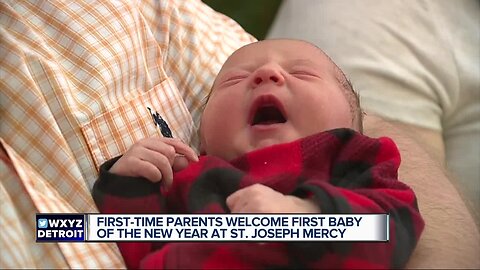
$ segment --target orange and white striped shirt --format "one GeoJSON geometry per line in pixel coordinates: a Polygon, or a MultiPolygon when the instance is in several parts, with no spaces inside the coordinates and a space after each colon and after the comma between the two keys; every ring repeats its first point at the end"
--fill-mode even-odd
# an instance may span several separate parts
{"type": "Polygon", "coordinates": [[[196,128],[199,120],[202,104],[219,69],[231,52],[254,39],[232,20],[214,11],[198,0],[132,1],[22,1],[8,0],[0,2],[0,247],[0,268],[119,268],[126,267],[114,243],[35,243],[35,213],[97,213],[90,191],[97,176],[99,164],[124,152],[135,141],[152,136],[161,136],[159,128],[155,124],[148,108],[166,120],[174,136],[194,146],[198,143],[196,128]]]}

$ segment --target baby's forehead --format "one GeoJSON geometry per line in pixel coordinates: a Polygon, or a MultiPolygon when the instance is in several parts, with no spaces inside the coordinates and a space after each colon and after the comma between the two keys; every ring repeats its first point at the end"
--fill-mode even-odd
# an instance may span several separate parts
{"type": "Polygon", "coordinates": [[[285,63],[311,63],[323,68],[332,68],[334,65],[325,53],[317,47],[307,42],[299,40],[277,39],[275,40],[266,40],[253,43],[243,46],[232,54],[223,65],[222,69],[227,69],[233,67],[255,65],[255,63],[260,63],[270,61],[285,63]]]}

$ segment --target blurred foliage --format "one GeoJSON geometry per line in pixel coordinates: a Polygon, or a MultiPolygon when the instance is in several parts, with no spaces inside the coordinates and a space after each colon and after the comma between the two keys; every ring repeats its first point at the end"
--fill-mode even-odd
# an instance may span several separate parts
{"type": "Polygon", "coordinates": [[[203,2],[213,8],[213,9],[230,17],[240,24],[244,29],[258,39],[264,39],[269,29],[282,2],[281,0],[235,0],[203,0],[203,2]]]}

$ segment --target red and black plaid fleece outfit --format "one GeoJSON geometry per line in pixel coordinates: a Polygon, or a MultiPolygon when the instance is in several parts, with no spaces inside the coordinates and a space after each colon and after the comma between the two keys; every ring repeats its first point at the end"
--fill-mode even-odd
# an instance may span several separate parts
{"type": "Polygon", "coordinates": [[[249,268],[262,269],[283,268],[287,269],[300,268],[393,268],[404,267],[414,248],[425,225],[419,213],[414,192],[406,185],[397,180],[397,171],[400,161],[399,153],[393,141],[387,138],[373,139],[347,129],[336,129],[307,137],[290,143],[280,144],[250,152],[230,162],[211,156],[204,156],[184,170],[175,174],[172,189],[162,194],[159,184],[154,184],[145,179],[111,175],[108,171],[118,157],[101,165],[100,178],[95,185],[93,194],[101,213],[229,213],[225,200],[233,192],[255,183],[266,185],[284,194],[311,198],[317,203],[322,213],[329,214],[340,213],[345,214],[390,213],[390,242],[270,242],[261,244],[250,242],[239,243],[213,242],[122,242],[118,244],[128,268],[188,268],[192,269],[209,268],[249,268]]]}

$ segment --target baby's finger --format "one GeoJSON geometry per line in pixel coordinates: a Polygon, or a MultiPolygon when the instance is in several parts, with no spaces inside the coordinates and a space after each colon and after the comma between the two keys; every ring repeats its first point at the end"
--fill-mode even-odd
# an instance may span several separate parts
{"type": "MultiPolygon", "coordinates": [[[[149,163],[156,167],[161,174],[161,178],[155,179],[154,182],[161,180],[167,183],[171,183],[173,177],[173,173],[169,159],[162,153],[152,150],[148,148],[143,146],[144,147],[136,147],[130,151],[130,155],[132,158],[136,158],[149,163]]],[[[136,172],[139,174],[142,172],[136,172]]],[[[166,145],[167,147],[171,146],[166,145]]]]}
{"type": "Polygon", "coordinates": [[[174,147],[176,153],[184,155],[189,161],[197,162],[198,161],[198,157],[194,150],[189,146],[184,143],[180,140],[178,139],[166,138],[162,138],[166,143],[174,147]]]}
{"type": "Polygon", "coordinates": [[[146,161],[152,164],[161,172],[162,176],[162,184],[168,187],[169,186],[171,185],[173,179],[173,175],[172,166],[168,158],[164,155],[158,152],[145,148],[144,149],[144,153],[142,153],[141,158],[146,161]]]}
{"type": "Polygon", "coordinates": [[[157,152],[165,156],[166,156],[172,166],[176,153],[175,147],[171,145],[166,141],[159,137],[152,137],[142,141],[141,143],[143,147],[144,148],[157,152]]]}
{"type": "Polygon", "coordinates": [[[241,189],[237,191],[228,196],[226,200],[227,207],[229,208],[232,213],[236,213],[242,208],[245,203],[245,201],[243,198],[245,197],[245,193],[249,190],[241,189]]]}
{"type": "Polygon", "coordinates": [[[158,168],[149,162],[142,160],[141,159],[132,157],[130,161],[129,162],[131,170],[130,176],[141,177],[143,177],[147,179],[152,182],[157,182],[161,180],[162,178],[162,174],[158,168]]]}
{"type": "Polygon", "coordinates": [[[246,203],[239,206],[235,207],[235,209],[231,211],[231,213],[240,214],[246,214],[259,213],[254,207],[252,208],[249,204],[248,202],[244,202],[246,203]]]}
{"type": "Polygon", "coordinates": [[[172,167],[174,172],[177,172],[184,169],[188,166],[189,163],[186,157],[182,155],[176,155],[174,160],[173,165],[172,167]]]}

